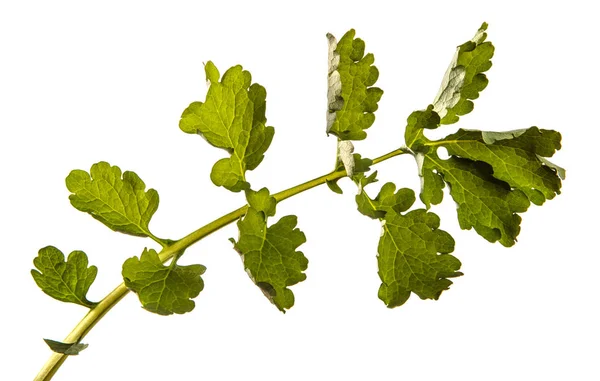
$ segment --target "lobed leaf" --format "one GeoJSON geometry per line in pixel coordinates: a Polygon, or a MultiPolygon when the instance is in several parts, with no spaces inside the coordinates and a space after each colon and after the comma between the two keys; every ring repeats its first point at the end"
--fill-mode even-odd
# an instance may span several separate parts
{"type": "Polygon", "coordinates": [[[374,123],[375,118],[374,113],[378,107],[378,103],[383,93],[381,89],[373,86],[377,80],[379,75],[378,69],[374,65],[374,56],[370,53],[365,55],[365,44],[363,40],[354,37],[356,32],[352,28],[338,42],[333,35],[328,34],[329,52],[328,97],[327,132],[335,135],[341,140],[364,140],[367,135],[365,131],[374,123]]]}
{"type": "Polygon", "coordinates": [[[451,124],[457,122],[461,116],[471,112],[474,106],[471,100],[479,97],[479,93],[487,86],[488,80],[484,72],[492,67],[491,59],[494,53],[494,46],[485,40],[487,36],[487,23],[483,23],[473,38],[458,47],[456,52],[444,77],[439,91],[433,102],[433,110],[441,117],[441,124],[451,124]]]}
{"type": "Polygon", "coordinates": [[[560,176],[555,168],[549,166],[541,158],[550,157],[561,148],[561,134],[555,131],[539,129],[535,126],[527,129],[505,132],[490,132],[460,129],[455,133],[448,136],[439,144],[447,149],[449,154],[475,161],[482,161],[491,165],[494,177],[510,184],[511,188],[520,190],[527,195],[530,201],[537,205],[542,205],[546,199],[552,199],[555,195],[560,194],[561,182],[560,176]]]}
{"type": "Polygon", "coordinates": [[[378,273],[382,282],[377,296],[390,308],[404,304],[413,292],[422,299],[436,299],[453,283],[448,278],[460,276],[460,261],[450,254],[454,249],[454,239],[446,232],[439,229],[439,216],[422,209],[415,210],[402,214],[411,207],[415,200],[415,193],[406,187],[395,191],[396,187],[393,183],[387,183],[383,186],[375,199],[371,199],[364,191],[364,186],[375,181],[374,176],[369,179],[365,178],[361,191],[356,197],[359,212],[382,222],[382,232],[378,247],[378,273]]]}
{"type": "MultiPolygon", "coordinates": [[[[388,182],[382,186],[379,193],[375,199],[370,199],[368,195],[364,192],[360,192],[355,198],[358,206],[358,212],[374,219],[382,219],[388,212],[392,211],[399,214],[409,209],[415,201],[415,193],[410,189],[406,188],[402,188],[395,192],[396,186],[394,183],[388,182]]],[[[368,177],[366,182],[370,181],[368,177]]],[[[366,184],[362,184],[363,188],[366,184]]]]}
{"type": "Polygon", "coordinates": [[[499,241],[503,246],[511,246],[516,242],[516,238],[520,231],[521,218],[517,213],[525,212],[529,206],[529,201],[526,195],[519,189],[512,190],[509,184],[493,177],[493,169],[489,164],[456,157],[452,157],[447,160],[441,160],[437,155],[432,153],[426,156],[423,166],[423,172],[436,172],[433,176],[440,176],[450,187],[450,193],[457,205],[457,211],[459,223],[462,229],[469,229],[473,227],[478,234],[491,242],[499,241]]]}
{"type": "Polygon", "coordinates": [[[144,237],[152,236],[148,227],[150,220],[158,208],[159,198],[158,193],[153,189],[145,190],[146,184],[133,172],[127,171],[122,174],[119,167],[113,166],[106,162],[100,162],[91,166],[90,174],[82,170],[73,170],[66,179],[66,185],[71,194],[69,198],[71,203],[76,209],[88,213],[111,229],[122,233],[144,237]]]}
{"type": "Polygon", "coordinates": [[[137,294],[142,305],[148,311],[162,315],[181,314],[192,311],[195,306],[193,299],[203,290],[204,284],[201,276],[207,268],[199,264],[186,266],[178,266],[175,258],[168,267],[162,264],[156,251],[152,249],[145,249],[140,257],[133,257],[126,260],[123,265],[122,274],[126,286],[137,294]]]}
{"type": "Polygon", "coordinates": [[[426,153],[420,153],[420,170],[423,180],[421,199],[427,206],[441,202],[444,182],[449,183],[451,196],[458,205],[457,212],[461,228],[467,229],[475,228],[476,232],[491,242],[499,241],[503,246],[513,246],[520,231],[521,217],[517,215],[527,210],[531,202],[539,206],[559,193],[564,170],[550,163],[546,158],[552,156],[561,146],[561,137],[559,132],[532,127],[528,129],[505,132],[489,132],[463,129],[440,140],[432,142],[425,142],[424,146],[430,148],[426,153]],[[448,160],[441,160],[433,148],[438,146],[445,147],[451,156],[448,160]]]}
{"type": "Polygon", "coordinates": [[[305,280],[307,276],[302,272],[307,269],[308,261],[302,252],[295,250],[306,241],[305,235],[297,227],[297,217],[292,215],[283,217],[276,223],[267,228],[267,218],[275,214],[275,199],[269,194],[268,189],[264,188],[257,192],[249,190],[246,192],[249,205],[246,215],[238,221],[239,235],[238,241],[232,240],[235,249],[241,256],[246,271],[255,284],[259,287],[267,298],[282,312],[294,305],[294,294],[288,287],[305,280]]]}
{"type": "Polygon", "coordinates": [[[379,291],[379,297],[390,308],[404,304],[412,291],[422,299],[433,299],[437,300],[443,291],[448,289],[452,283],[448,278],[461,276],[460,268],[461,264],[457,258],[448,254],[454,250],[454,239],[446,232],[439,229],[439,217],[435,214],[419,208],[404,215],[393,212],[386,214],[383,227],[384,233],[380,240],[378,248],[378,257],[379,275],[382,281],[379,291]]]}
{"type": "Polygon", "coordinates": [[[417,152],[425,141],[429,141],[423,134],[424,129],[434,129],[439,127],[440,123],[440,117],[433,109],[433,105],[429,105],[426,110],[418,110],[411,113],[407,119],[407,124],[404,134],[406,145],[417,152]]]}
{"type": "Polygon", "coordinates": [[[97,266],[92,266],[88,267],[88,259],[86,254],[81,251],[74,251],[70,253],[66,261],[63,253],[58,249],[52,246],[48,246],[39,250],[38,255],[33,261],[34,265],[37,270],[30,270],[34,280],[44,293],[60,301],[78,304],[90,308],[94,307],[97,303],[92,302],[87,299],[87,293],[97,274],[97,266]]]}
{"type": "Polygon", "coordinates": [[[426,109],[413,112],[408,118],[405,133],[406,145],[415,151],[426,140],[423,134],[423,129],[436,129],[442,124],[451,124],[458,121],[459,117],[472,111],[474,106],[471,100],[479,97],[479,93],[487,87],[488,81],[484,72],[490,69],[492,65],[491,60],[495,50],[491,42],[486,42],[487,34],[487,22],[483,24],[472,39],[459,46],[444,76],[440,89],[433,102],[426,109]]]}
{"type": "Polygon", "coordinates": [[[179,126],[186,133],[200,134],[212,145],[226,150],[231,156],[220,160],[215,163],[211,172],[211,179],[215,185],[224,187],[235,192],[250,188],[245,177],[245,171],[255,169],[263,159],[274,135],[274,127],[266,127],[266,90],[258,84],[251,84],[251,75],[239,65],[232,67],[226,71],[219,82],[219,72],[215,65],[210,61],[205,65],[206,77],[210,84],[205,102],[193,102],[182,114],[179,126]]]}

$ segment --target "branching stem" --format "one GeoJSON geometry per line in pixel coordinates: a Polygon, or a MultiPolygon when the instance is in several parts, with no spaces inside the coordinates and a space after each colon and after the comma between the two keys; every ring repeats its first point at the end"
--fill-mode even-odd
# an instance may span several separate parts
{"type": "MultiPolygon", "coordinates": [[[[159,254],[159,258],[163,263],[205,237],[244,216],[247,209],[247,204],[223,216],[200,228],[179,240],[172,242],[152,236],[154,240],[164,247],[159,254]]],[[[91,309],[64,340],[65,343],[75,343],[80,342],[111,308],[115,306],[129,291],[125,284],[121,283],[95,306],[91,309]]],[[[347,176],[346,171],[342,170],[334,171],[290,188],[273,195],[278,202],[330,181],[336,180],[347,176]]],[[[54,375],[69,355],[53,352],[48,360],[36,377],[34,381],[50,381],[54,375]]],[[[410,153],[407,148],[403,147],[390,152],[373,160],[373,165],[403,154],[410,153]]]]}

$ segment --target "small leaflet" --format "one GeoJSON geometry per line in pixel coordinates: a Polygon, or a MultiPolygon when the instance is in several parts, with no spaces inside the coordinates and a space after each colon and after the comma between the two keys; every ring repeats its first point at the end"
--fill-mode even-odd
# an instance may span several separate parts
{"type": "Polygon", "coordinates": [[[88,344],[78,343],[65,343],[48,339],[43,339],[53,352],[69,355],[78,355],[82,351],[88,347],[88,344]]]}
{"type": "Polygon", "coordinates": [[[97,274],[97,266],[88,266],[88,259],[86,254],[81,251],[74,251],[70,253],[66,261],[63,253],[58,249],[52,246],[48,246],[39,250],[38,255],[33,261],[34,265],[37,270],[30,270],[34,280],[44,293],[59,301],[78,304],[92,309],[97,303],[87,300],[87,293],[97,274]]]}
{"type": "Polygon", "coordinates": [[[343,194],[343,190],[341,188],[337,183],[337,180],[332,181],[330,180],[326,180],[326,184],[330,190],[331,190],[335,193],[339,194],[343,194]]]}
{"type": "Polygon", "coordinates": [[[144,309],[160,315],[182,314],[192,311],[195,306],[194,298],[198,296],[205,286],[201,276],[207,268],[198,264],[186,266],[181,266],[176,263],[176,256],[169,265],[164,265],[160,260],[156,251],[152,249],[145,249],[140,257],[133,257],[126,260],[122,268],[122,274],[126,286],[137,294],[144,309]]]}
{"type": "Polygon", "coordinates": [[[367,185],[376,182],[375,176],[371,176],[361,181],[361,193],[357,194],[355,198],[357,203],[358,211],[362,214],[374,219],[383,219],[388,212],[393,211],[399,214],[408,210],[415,203],[415,192],[408,188],[402,188],[397,191],[394,183],[388,182],[382,186],[378,195],[373,200],[368,196],[364,190],[367,185]]]}
{"type": "Polygon", "coordinates": [[[411,113],[407,119],[407,124],[404,135],[405,141],[409,149],[413,152],[420,152],[421,144],[429,140],[423,135],[423,129],[437,129],[440,125],[440,116],[433,110],[433,106],[429,105],[426,110],[418,110],[411,113]]]}
{"type": "MultiPolygon", "coordinates": [[[[352,159],[347,161],[352,164],[352,175],[350,176],[354,182],[355,182],[360,186],[360,180],[366,172],[370,171],[370,167],[372,164],[372,160],[367,158],[362,158],[360,154],[354,153],[352,155],[352,159]]],[[[327,186],[335,193],[342,194],[344,193],[337,183],[340,180],[338,179],[332,181],[328,180],[326,182],[327,186]]],[[[338,165],[336,168],[336,171],[345,170],[348,175],[348,169],[344,163],[340,160],[338,160],[338,165]]],[[[338,159],[339,159],[339,151],[338,153],[338,159]]]]}

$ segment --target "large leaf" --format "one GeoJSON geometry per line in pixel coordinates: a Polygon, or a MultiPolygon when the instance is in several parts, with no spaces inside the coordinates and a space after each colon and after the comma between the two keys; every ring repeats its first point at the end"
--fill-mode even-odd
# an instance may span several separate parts
{"type": "Polygon", "coordinates": [[[305,280],[307,276],[302,272],[307,269],[308,261],[302,252],[295,250],[306,241],[305,235],[297,227],[297,217],[292,215],[283,217],[276,223],[267,228],[267,220],[269,216],[274,216],[276,202],[267,189],[263,187],[258,193],[250,190],[246,192],[249,205],[246,215],[238,221],[239,235],[238,241],[232,240],[235,249],[241,255],[246,271],[255,284],[262,290],[264,294],[277,308],[283,312],[294,305],[294,294],[288,287],[305,280]]]}
{"type": "Polygon", "coordinates": [[[561,146],[561,137],[559,132],[532,127],[528,129],[500,133],[462,130],[437,141],[428,141],[423,143],[423,152],[418,153],[423,183],[421,198],[427,205],[441,202],[444,182],[449,183],[451,196],[458,205],[457,212],[461,228],[466,229],[474,228],[477,233],[491,242],[499,241],[503,246],[513,246],[520,231],[521,218],[518,214],[526,211],[531,202],[538,205],[560,193],[561,179],[564,175],[564,170],[550,163],[546,158],[552,156],[561,146]],[[440,146],[446,148],[451,156],[448,160],[441,160],[435,149],[440,146]]]}
{"type": "Polygon", "coordinates": [[[96,266],[92,266],[88,267],[88,259],[86,254],[81,251],[74,251],[70,253],[66,261],[63,253],[58,249],[52,246],[48,246],[39,250],[38,255],[33,262],[37,270],[31,270],[31,273],[37,285],[48,295],[58,300],[78,304],[90,308],[94,307],[97,303],[91,302],[87,299],[87,293],[97,274],[97,270],[96,266]]]}
{"type": "Polygon", "coordinates": [[[561,181],[555,168],[548,166],[546,161],[541,161],[541,157],[550,157],[561,148],[561,134],[555,131],[539,129],[535,126],[527,129],[505,132],[490,132],[460,129],[457,133],[448,136],[437,144],[447,149],[449,154],[475,161],[482,161],[491,165],[493,170],[493,176],[498,179],[509,183],[512,188],[522,190],[534,204],[541,205],[547,199],[552,199],[556,194],[560,194],[561,181]]]}
{"type": "MultiPolygon", "coordinates": [[[[450,187],[450,193],[457,205],[457,211],[459,223],[462,229],[469,229],[473,227],[478,234],[491,242],[498,241],[505,246],[511,246],[516,242],[516,238],[520,231],[521,218],[517,213],[525,212],[528,208],[530,203],[525,194],[520,189],[512,190],[510,185],[493,177],[493,170],[487,163],[454,157],[447,160],[441,160],[434,152],[425,156],[422,172],[431,172],[433,176],[440,176],[450,187]]],[[[432,193],[426,182],[423,194],[432,193]]]]}
{"type": "Polygon", "coordinates": [[[180,314],[192,311],[196,305],[191,299],[196,298],[203,289],[204,285],[201,275],[205,272],[206,268],[200,264],[185,266],[178,266],[175,259],[169,266],[163,265],[154,249],[145,249],[140,257],[133,257],[126,260],[123,265],[122,274],[127,287],[137,293],[142,306],[147,310],[161,315],[180,314]]]}
{"type": "Polygon", "coordinates": [[[378,103],[383,93],[381,89],[373,86],[378,79],[379,73],[374,64],[374,57],[372,53],[365,54],[365,44],[363,40],[354,37],[356,32],[352,28],[338,42],[333,35],[328,34],[329,50],[328,99],[327,132],[335,135],[341,140],[361,140],[367,137],[365,130],[371,126],[375,119],[374,113],[378,107],[378,103]]]}
{"type": "Polygon", "coordinates": [[[159,199],[158,193],[153,189],[145,190],[146,185],[135,172],[127,171],[122,174],[120,168],[105,162],[93,164],[89,173],[82,170],[73,170],[66,179],[66,185],[71,194],[69,198],[73,206],[80,211],[89,213],[93,217],[100,221],[112,230],[140,237],[152,236],[148,227],[150,220],[158,207],[159,199]]]}
{"type": "Polygon", "coordinates": [[[379,289],[379,297],[390,309],[404,304],[413,292],[422,299],[438,299],[441,293],[453,283],[448,278],[460,276],[460,261],[450,254],[454,249],[454,239],[446,232],[439,229],[439,216],[422,209],[415,210],[402,214],[411,207],[415,200],[414,192],[406,187],[395,192],[395,185],[387,182],[381,189],[377,197],[371,199],[365,192],[364,187],[374,181],[374,177],[363,179],[360,193],[356,197],[359,212],[382,222],[382,232],[378,247],[378,272],[382,283],[379,289]]]}
{"type": "Polygon", "coordinates": [[[245,171],[255,169],[263,159],[274,135],[274,127],[266,127],[266,90],[258,84],[251,84],[251,75],[239,65],[229,68],[219,82],[219,72],[214,64],[209,61],[205,67],[206,75],[210,85],[205,102],[194,102],[183,112],[179,126],[186,133],[200,134],[212,145],[226,150],[231,156],[217,161],[213,167],[211,174],[212,181],[218,186],[223,186],[232,191],[238,191],[250,188],[245,177],[245,171]]]}

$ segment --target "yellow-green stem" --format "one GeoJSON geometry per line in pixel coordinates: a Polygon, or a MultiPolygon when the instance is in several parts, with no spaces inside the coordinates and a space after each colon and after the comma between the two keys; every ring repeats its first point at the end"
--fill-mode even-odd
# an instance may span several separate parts
{"type": "MultiPolygon", "coordinates": [[[[152,238],[164,247],[158,255],[162,262],[166,262],[177,253],[192,245],[203,238],[242,217],[246,212],[248,206],[245,205],[217,219],[169,245],[165,245],[166,240],[159,239],[153,236],[152,238]]],[[[80,342],[111,308],[115,306],[129,291],[123,282],[121,283],[86,314],[83,318],[62,342],[69,343],[75,343],[80,342]]],[[[334,171],[290,188],[273,195],[278,202],[330,181],[346,177],[345,170],[334,171]]],[[[69,355],[53,352],[48,360],[36,377],[34,381],[50,381],[54,375],[69,355]]],[[[400,148],[374,159],[373,164],[379,163],[393,157],[410,152],[404,148],[400,148]]]]}

